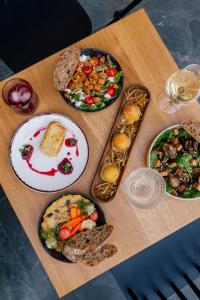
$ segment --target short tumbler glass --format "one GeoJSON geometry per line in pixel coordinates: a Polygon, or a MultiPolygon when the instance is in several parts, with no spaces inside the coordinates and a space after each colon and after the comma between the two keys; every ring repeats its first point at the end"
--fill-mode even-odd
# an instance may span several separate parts
{"type": "Polygon", "coordinates": [[[152,208],[160,202],[165,198],[166,189],[166,185],[164,180],[162,176],[155,170],[150,168],[139,168],[130,173],[123,181],[123,190],[127,197],[130,202],[137,207],[142,208],[152,208]]]}
{"type": "Polygon", "coordinates": [[[34,92],[32,87],[26,80],[19,78],[15,78],[6,82],[6,83],[3,88],[2,95],[3,99],[7,105],[14,109],[17,112],[24,114],[32,114],[36,109],[38,105],[38,97],[36,93],[34,92]]]}

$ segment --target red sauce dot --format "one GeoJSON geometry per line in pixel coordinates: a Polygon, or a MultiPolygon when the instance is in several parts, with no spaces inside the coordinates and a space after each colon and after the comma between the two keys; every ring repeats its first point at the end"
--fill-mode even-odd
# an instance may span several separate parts
{"type": "Polygon", "coordinates": [[[72,158],[69,159],[72,160],[72,158]]]}
{"type": "Polygon", "coordinates": [[[67,151],[67,155],[70,155],[72,153],[68,152],[67,151]]]}

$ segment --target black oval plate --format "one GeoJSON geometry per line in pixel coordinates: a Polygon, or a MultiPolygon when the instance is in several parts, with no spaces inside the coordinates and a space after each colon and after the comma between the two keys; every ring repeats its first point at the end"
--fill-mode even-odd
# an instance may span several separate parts
{"type": "MultiPolygon", "coordinates": [[[[121,89],[117,95],[106,102],[106,106],[94,110],[82,109],[78,107],[76,107],[74,103],[72,103],[69,99],[64,96],[64,91],[61,91],[60,93],[67,104],[78,110],[85,112],[96,112],[102,110],[106,108],[115,102],[121,93],[121,92],[123,88],[123,82],[124,76],[122,76],[119,81],[120,86],[121,84],[121,89]]],[[[84,48],[86,49],[81,49],[81,55],[85,55],[94,56],[102,55],[104,56],[108,55],[110,56],[110,60],[117,66],[117,70],[120,71],[122,71],[122,69],[120,65],[116,59],[109,53],[103,50],[102,50],[95,48],[84,48]]]]}
{"type": "MultiPolygon", "coordinates": [[[[68,259],[61,253],[47,247],[45,241],[42,236],[41,232],[42,228],[41,225],[43,221],[43,216],[46,210],[52,203],[60,198],[65,195],[67,195],[67,193],[65,193],[58,196],[49,202],[48,204],[43,211],[41,216],[39,220],[38,231],[40,241],[44,248],[48,253],[48,254],[54,258],[66,263],[71,263],[73,262],[68,259]]],[[[94,205],[98,213],[99,217],[96,223],[97,223],[97,226],[100,226],[106,224],[106,222],[104,214],[101,208],[94,200],[87,196],[81,193],[68,193],[71,195],[80,195],[91,201],[94,205]]]]}

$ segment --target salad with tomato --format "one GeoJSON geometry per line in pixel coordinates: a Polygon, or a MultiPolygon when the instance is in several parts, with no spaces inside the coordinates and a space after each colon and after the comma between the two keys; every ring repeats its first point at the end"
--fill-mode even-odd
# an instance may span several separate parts
{"type": "Polygon", "coordinates": [[[71,103],[74,106],[81,110],[90,111],[94,111],[99,110],[107,106],[111,103],[113,99],[117,98],[122,88],[123,78],[123,74],[121,70],[120,66],[111,59],[110,55],[106,55],[99,54],[95,56],[82,54],[80,57],[78,65],[74,74],[68,86],[64,92],[64,97],[68,99],[71,103]]]}

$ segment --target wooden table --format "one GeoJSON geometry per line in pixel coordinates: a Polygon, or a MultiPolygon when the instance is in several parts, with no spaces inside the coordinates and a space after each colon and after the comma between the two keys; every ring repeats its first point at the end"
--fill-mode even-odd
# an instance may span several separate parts
{"type": "MultiPolygon", "coordinates": [[[[1,101],[0,112],[0,125],[1,129],[0,142],[0,154],[1,160],[0,181],[21,223],[60,297],[63,296],[102,273],[182,227],[200,216],[200,201],[178,201],[169,198],[155,208],[143,210],[132,207],[126,199],[121,189],[113,201],[107,204],[101,204],[108,222],[114,225],[113,241],[118,247],[118,253],[112,258],[93,268],[74,264],[67,264],[57,261],[49,256],[40,244],[37,231],[38,219],[43,208],[53,195],[35,192],[23,186],[16,178],[10,169],[7,156],[9,141],[14,129],[26,118],[14,112],[1,101]]],[[[199,106],[195,104],[179,111],[178,113],[171,115],[164,114],[158,109],[157,96],[163,88],[168,77],[177,69],[176,65],[144,11],[139,11],[77,43],[81,47],[94,47],[103,49],[113,54],[121,64],[125,77],[125,88],[134,82],[142,83],[151,90],[152,100],[147,110],[134,146],[125,172],[125,176],[133,169],[146,165],[146,156],[149,145],[155,135],[168,126],[186,118],[199,118],[199,106]]],[[[62,98],[53,86],[53,73],[58,56],[58,53],[13,76],[27,79],[38,93],[40,98],[40,105],[37,112],[58,112],[72,117],[84,130],[89,141],[90,151],[90,158],[86,172],[79,182],[70,189],[70,191],[78,191],[90,194],[90,186],[107,139],[120,104],[120,99],[113,105],[99,113],[81,113],[66,105],[62,98]]],[[[1,81],[0,88],[5,84],[1,81]]]]}

